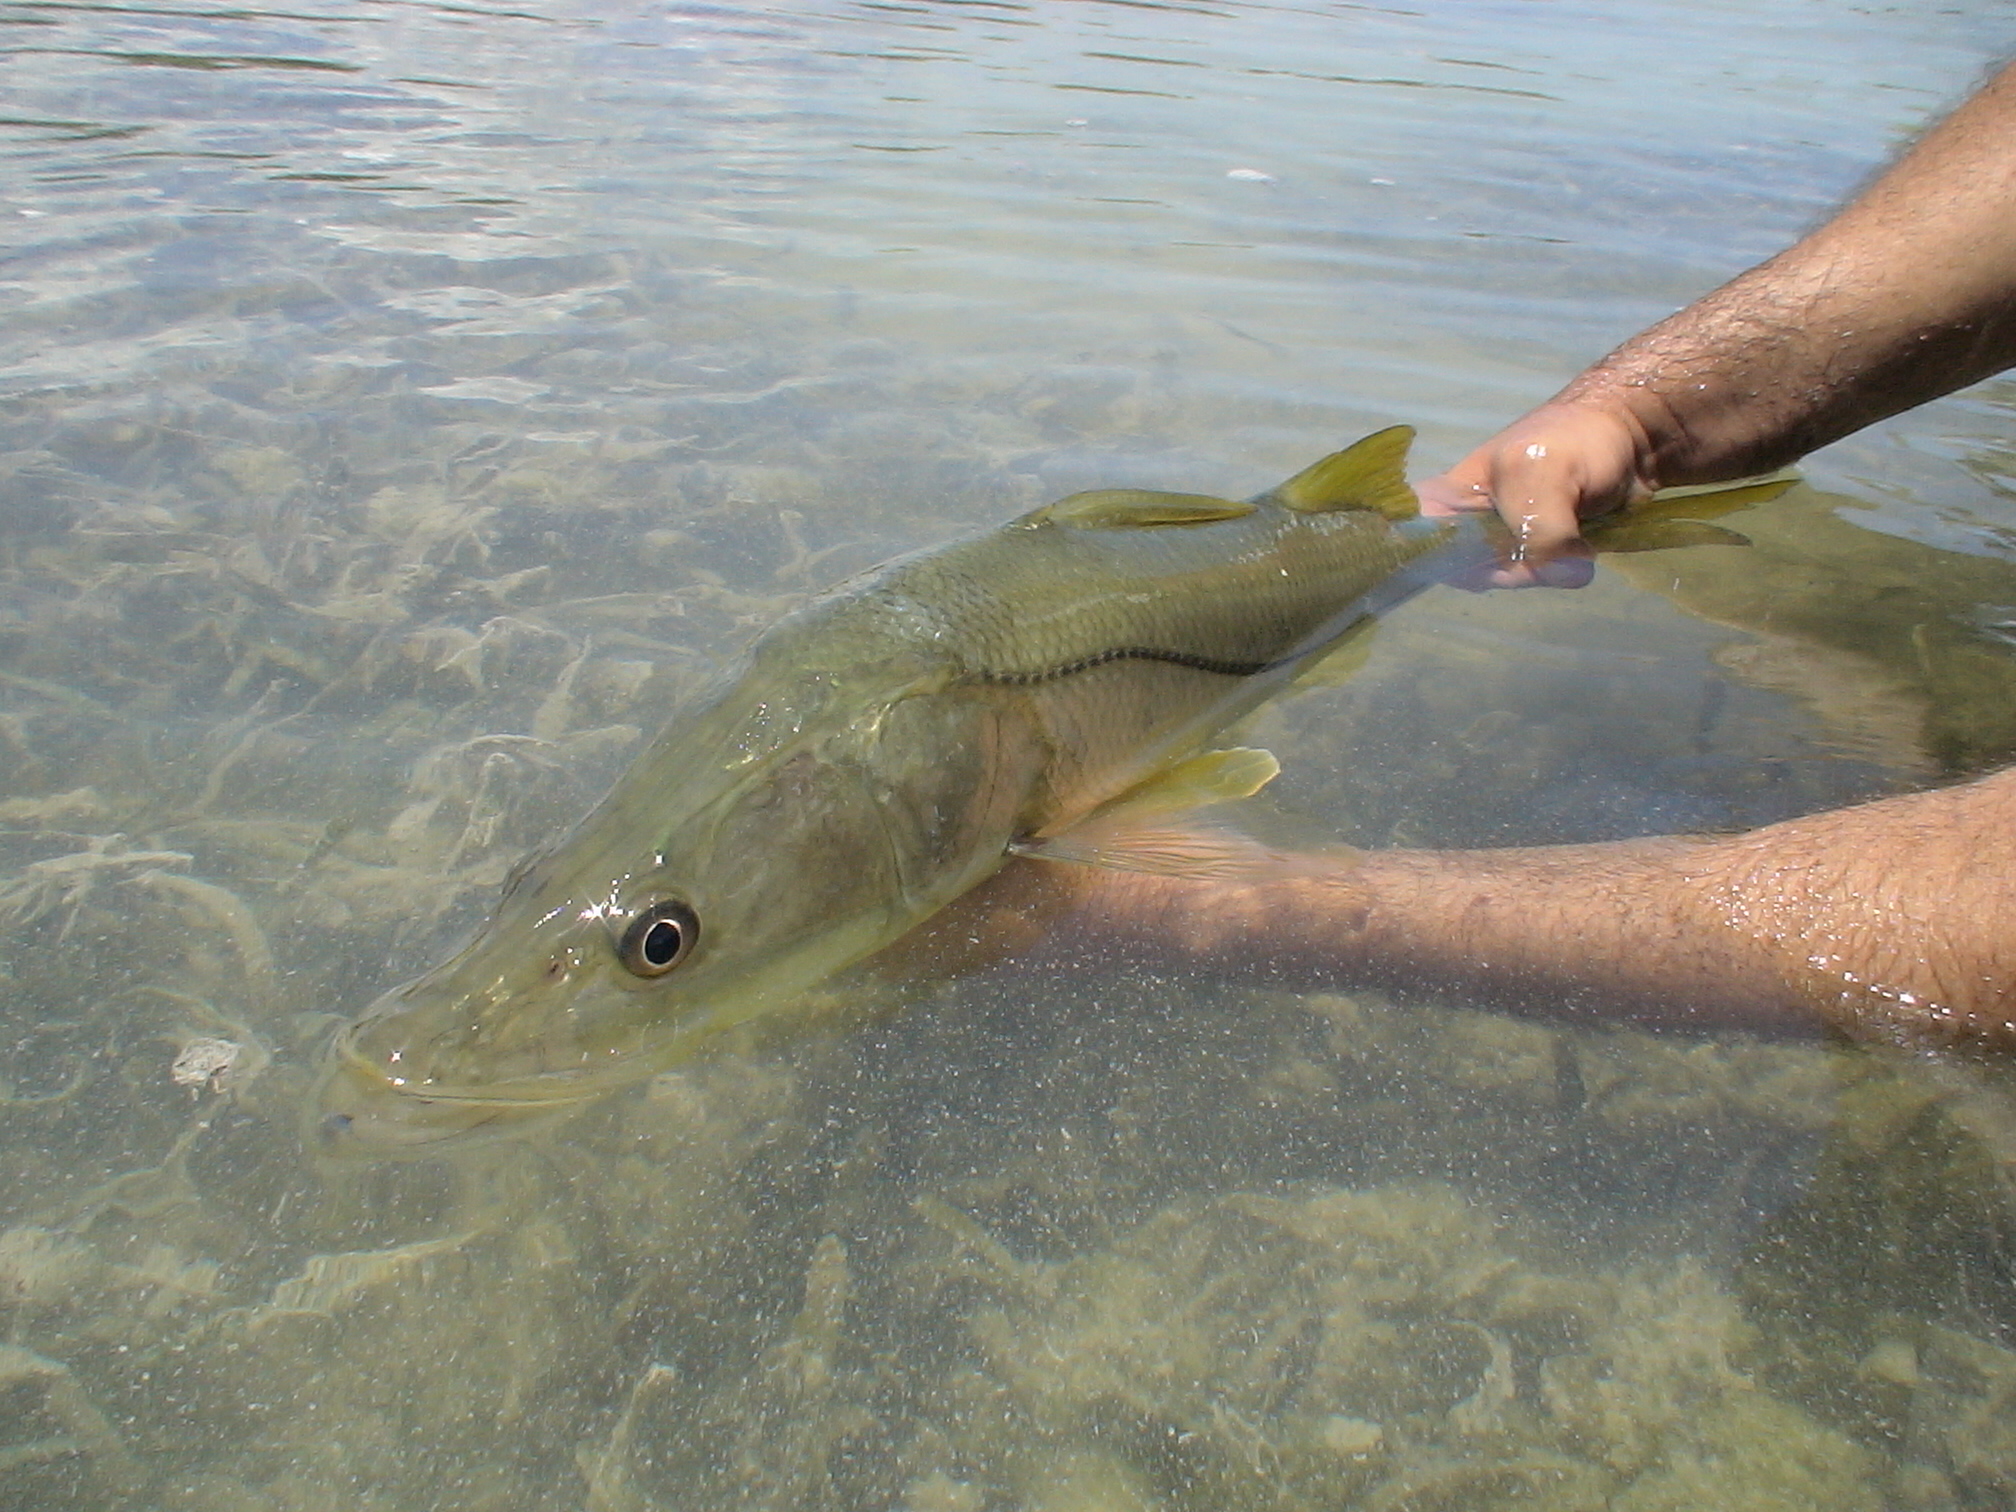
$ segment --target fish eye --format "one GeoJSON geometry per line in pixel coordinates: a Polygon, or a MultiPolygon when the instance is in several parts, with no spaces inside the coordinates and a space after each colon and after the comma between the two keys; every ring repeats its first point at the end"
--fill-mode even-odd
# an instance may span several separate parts
{"type": "Polygon", "coordinates": [[[618,953],[625,967],[639,977],[651,978],[667,974],[689,955],[698,938],[699,922],[694,910],[681,900],[669,899],[652,904],[638,913],[625,929],[618,947],[618,953]]]}

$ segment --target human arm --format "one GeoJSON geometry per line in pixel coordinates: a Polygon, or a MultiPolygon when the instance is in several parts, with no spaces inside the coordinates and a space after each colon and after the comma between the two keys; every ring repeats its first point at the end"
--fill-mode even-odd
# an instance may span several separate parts
{"type": "Polygon", "coordinates": [[[1843,435],[2016,364],[2016,66],[2012,64],[1938,124],[1832,219],[1785,251],[1626,342],[1549,400],[1420,488],[1430,509],[1497,507],[1520,543],[1507,582],[1579,580],[1579,520],[1607,512],[1662,487],[1723,481],[1771,470],[1843,435]]]}
{"type": "Polygon", "coordinates": [[[1024,860],[938,918],[910,948],[912,957],[981,940],[1039,958],[1134,963],[1194,975],[1307,989],[1377,987],[1413,994],[1444,994],[1525,1013],[1788,1033],[1834,1030],[1856,1036],[2016,1047],[2016,770],[1972,782],[1804,817],[1733,836],[1474,851],[1389,851],[1297,858],[1262,879],[1191,881],[1024,860]]]}

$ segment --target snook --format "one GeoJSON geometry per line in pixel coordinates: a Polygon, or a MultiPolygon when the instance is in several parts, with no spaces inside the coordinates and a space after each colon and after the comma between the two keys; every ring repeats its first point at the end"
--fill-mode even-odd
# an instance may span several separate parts
{"type": "Polygon", "coordinates": [[[416,1145],[592,1096],[649,1074],[720,1030],[803,1001],[808,989],[892,941],[998,869],[1014,847],[1070,855],[1071,830],[1089,818],[1110,834],[1113,814],[1152,790],[1164,811],[1173,785],[1199,803],[1251,793],[1277,769],[1262,751],[1197,753],[1202,744],[1386,607],[1491,550],[1476,522],[1422,521],[1403,475],[1409,428],[1376,433],[1248,502],[1130,490],[1079,493],[975,538],[891,562],[781,620],[756,641],[743,668],[700,708],[675,720],[566,842],[519,869],[489,924],[450,961],[383,998],[341,1035],[318,1109],[322,1143],[369,1153],[416,1145]]]}

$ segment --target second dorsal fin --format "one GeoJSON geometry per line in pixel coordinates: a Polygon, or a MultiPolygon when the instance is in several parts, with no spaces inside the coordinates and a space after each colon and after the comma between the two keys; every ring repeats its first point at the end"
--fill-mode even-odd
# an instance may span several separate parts
{"type": "Polygon", "coordinates": [[[1371,510],[1393,520],[1412,519],[1420,512],[1418,500],[1405,478],[1405,462],[1415,433],[1412,427],[1401,425],[1378,431],[1304,469],[1272,491],[1272,496],[1288,508],[1307,514],[1352,509],[1371,510]]]}

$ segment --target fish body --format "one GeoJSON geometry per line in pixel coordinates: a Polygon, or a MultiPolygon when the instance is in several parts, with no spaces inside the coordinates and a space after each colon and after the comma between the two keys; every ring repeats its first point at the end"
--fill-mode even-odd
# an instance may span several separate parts
{"type": "Polygon", "coordinates": [[[1398,426],[1367,438],[1248,502],[1118,489],[1075,495],[975,537],[893,561],[785,617],[757,639],[740,668],[658,738],[565,843],[519,868],[489,923],[454,958],[383,998],[342,1034],[320,1100],[322,1143],[378,1151],[419,1144],[593,1096],[643,1076],[734,1024],[802,1002],[808,989],[888,944],[998,869],[1014,848],[1042,848],[1177,770],[1213,764],[1221,797],[1251,791],[1275,769],[1263,752],[1197,757],[1200,746],[1390,604],[1491,551],[1477,522],[1422,521],[1403,476],[1410,431],[1398,426]]]}

